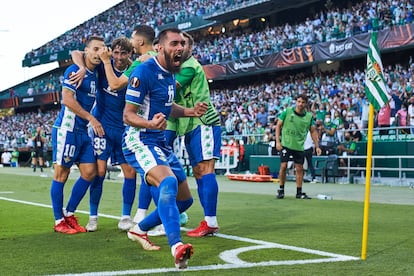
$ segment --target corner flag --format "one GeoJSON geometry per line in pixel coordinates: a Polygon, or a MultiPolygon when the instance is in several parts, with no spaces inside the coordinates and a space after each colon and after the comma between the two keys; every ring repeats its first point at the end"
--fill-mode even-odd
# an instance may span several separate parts
{"type": "Polygon", "coordinates": [[[377,34],[375,31],[371,34],[371,38],[367,55],[367,64],[365,80],[365,92],[369,101],[377,112],[380,109],[389,101],[391,97],[388,92],[388,89],[385,82],[383,74],[383,67],[380,54],[377,43],[377,34]]]}
{"type": "Polygon", "coordinates": [[[364,210],[362,245],[361,259],[365,261],[366,257],[368,232],[368,225],[370,193],[371,172],[372,160],[373,137],[374,115],[374,107],[377,111],[387,104],[391,97],[389,94],[383,75],[383,67],[377,43],[377,32],[372,32],[367,55],[367,65],[365,79],[365,93],[370,103],[369,110],[367,144],[366,175],[364,210]]]}

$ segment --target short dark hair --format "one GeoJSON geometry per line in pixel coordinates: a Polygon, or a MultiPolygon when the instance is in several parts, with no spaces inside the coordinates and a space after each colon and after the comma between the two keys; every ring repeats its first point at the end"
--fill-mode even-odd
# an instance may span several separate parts
{"type": "Polygon", "coordinates": [[[91,41],[96,40],[100,41],[105,42],[104,37],[97,35],[92,35],[88,37],[85,43],[86,47],[87,46],[89,45],[91,41]]]}
{"type": "Polygon", "coordinates": [[[138,25],[134,28],[133,32],[142,36],[147,40],[148,44],[152,44],[155,37],[155,32],[153,28],[147,25],[138,25]]]}
{"type": "Polygon", "coordinates": [[[115,49],[118,45],[121,50],[124,50],[128,52],[132,52],[133,51],[133,47],[131,42],[127,37],[123,36],[117,38],[112,41],[111,48],[114,49],[115,49]]]}
{"type": "Polygon", "coordinates": [[[163,39],[164,41],[166,37],[169,32],[181,34],[183,32],[180,29],[176,28],[167,28],[163,30],[159,33],[158,37],[160,45],[162,42],[163,44],[163,39]]]}
{"type": "Polygon", "coordinates": [[[188,40],[189,45],[192,46],[194,45],[194,40],[192,36],[188,33],[186,32],[182,32],[185,38],[189,39],[188,40]]]}
{"type": "Polygon", "coordinates": [[[296,100],[300,98],[306,102],[307,104],[308,100],[308,96],[305,94],[299,94],[296,98],[296,100]]]}

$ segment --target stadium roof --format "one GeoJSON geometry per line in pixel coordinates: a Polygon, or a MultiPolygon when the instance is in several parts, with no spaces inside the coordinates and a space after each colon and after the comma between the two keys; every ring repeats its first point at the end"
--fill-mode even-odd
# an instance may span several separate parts
{"type": "Polygon", "coordinates": [[[303,6],[307,5],[311,3],[317,2],[320,0],[260,0],[256,1],[253,1],[234,6],[234,8],[226,8],[209,15],[203,16],[204,20],[213,20],[225,22],[230,21],[236,18],[254,18],[259,17],[289,9],[303,6]]]}

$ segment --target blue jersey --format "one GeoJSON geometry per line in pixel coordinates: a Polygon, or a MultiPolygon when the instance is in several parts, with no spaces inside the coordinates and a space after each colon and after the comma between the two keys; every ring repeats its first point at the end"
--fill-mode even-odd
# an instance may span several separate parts
{"type": "MultiPolygon", "coordinates": [[[[79,70],[78,66],[73,64],[66,69],[64,74],[63,87],[68,89],[74,93],[77,101],[81,106],[85,110],[90,113],[94,105],[97,92],[97,86],[98,78],[96,70],[92,71],[86,69],[86,74],[80,87],[76,89],[76,86],[69,83],[70,76],[75,73],[79,70]]],[[[83,132],[87,133],[87,126],[89,122],[82,118],[77,115],[63,104],[60,112],[54,124],[54,127],[71,131],[83,132]]]]}
{"type": "MultiPolygon", "coordinates": [[[[135,68],[130,77],[125,97],[125,102],[140,106],[139,107],[139,116],[141,116],[147,120],[151,120],[155,114],[162,112],[167,120],[171,111],[172,105],[176,90],[176,85],[175,76],[161,67],[155,57],[143,63],[139,66],[135,68]]],[[[126,126],[125,132],[127,136],[132,135],[139,139],[136,135],[140,136],[143,135],[147,138],[152,138],[159,141],[165,141],[165,136],[164,131],[160,130],[145,129],[141,129],[130,126],[126,126]]]]}
{"type": "MultiPolygon", "coordinates": [[[[96,105],[92,113],[95,117],[104,127],[107,126],[114,128],[124,129],[123,118],[123,112],[125,104],[125,97],[126,87],[119,90],[111,90],[102,63],[98,68],[99,77],[98,82],[98,92],[96,100],[96,105]]],[[[120,71],[115,68],[113,64],[113,59],[111,62],[115,75],[120,78],[124,71],[120,71]]]]}

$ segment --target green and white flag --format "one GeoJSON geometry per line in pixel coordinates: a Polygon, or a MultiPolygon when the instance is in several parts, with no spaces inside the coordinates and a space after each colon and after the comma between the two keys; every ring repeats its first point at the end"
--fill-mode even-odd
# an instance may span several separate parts
{"type": "Polygon", "coordinates": [[[383,67],[380,54],[377,43],[377,34],[375,31],[371,34],[371,38],[367,55],[367,65],[365,79],[365,92],[369,101],[377,112],[380,109],[389,101],[391,97],[388,92],[388,88],[384,79],[383,72],[383,67]]]}

